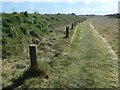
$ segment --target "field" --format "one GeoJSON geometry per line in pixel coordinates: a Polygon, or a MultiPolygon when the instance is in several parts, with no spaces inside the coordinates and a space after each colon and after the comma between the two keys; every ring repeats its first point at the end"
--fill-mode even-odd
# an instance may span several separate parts
{"type": "Polygon", "coordinates": [[[3,54],[3,62],[2,79],[2,84],[4,88],[11,88],[15,89],[22,88],[113,88],[118,87],[118,56],[117,58],[118,50],[118,26],[117,19],[99,16],[92,17],[87,19],[84,17],[73,15],[54,14],[54,15],[50,14],[46,15],[34,14],[28,14],[27,11],[19,14],[15,13],[11,14],[3,14],[3,32],[2,43],[3,41],[3,46],[2,50],[3,54]],[[37,57],[38,65],[40,73],[33,72],[33,73],[29,72],[30,63],[29,52],[29,44],[37,44],[37,57]],[[66,26],[69,26],[70,30],[69,38],[65,38],[65,34],[66,26]],[[72,30],[71,26],[74,21],[76,24],[72,30]]]}

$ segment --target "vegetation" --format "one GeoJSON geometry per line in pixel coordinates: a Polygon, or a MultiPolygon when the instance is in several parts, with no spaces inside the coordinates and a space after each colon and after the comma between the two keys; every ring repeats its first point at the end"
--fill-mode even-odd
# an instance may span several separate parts
{"type": "Polygon", "coordinates": [[[118,42],[119,38],[118,31],[119,33],[118,28],[118,19],[117,18],[103,17],[94,17],[96,18],[92,18],[92,22],[95,28],[102,36],[106,38],[108,42],[112,47],[113,49],[116,53],[116,54],[120,53],[118,51],[118,42]]]}
{"type": "MultiPolygon", "coordinates": [[[[3,66],[3,74],[2,72],[3,80],[3,87],[10,85],[11,85],[14,80],[18,78],[28,69],[30,64],[29,61],[29,52],[28,48],[30,44],[34,44],[39,45],[37,48],[37,56],[38,62],[40,61],[39,66],[43,66],[39,68],[41,69],[44,68],[44,71],[49,72],[45,70],[49,69],[48,65],[53,66],[54,63],[59,61],[59,57],[64,58],[64,54],[63,56],[61,55],[64,49],[65,43],[68,40],[64,39],[65,35],[66,27],[67,26],[71,27],[72,22],[75,22],[79,20],[84,22],[85,18],[75,15],[54,14],[46,14],[44,15],[35,13],[33,14],[29,14],[26,12],[20,12],[22,13],[17,13],[7,14],[3,13],[2,16],[3,25],[2,30],[3,30],[2,34],[3,34],[2,40],[3,46],[2,50],[3,66]]],[[[71,28],[71,35],[73,31],[71,28]]]]}
{"type": "MultiPolygon", "coordinates": [[[[103,41],[95,32],[93,28],[90,25],[90,21],[94,25],[96,30],[102,35],[110,36],[109,38],[105,37],[108,41],[112,42],[111,40],[116,38],[113,33],[117,33],[116,26],[116,19],[111,19],[104,17],[100,17],[92,16],[92,18],[88,16],[91,19],[87,19],[83,17],[75,15],[74,13],[66,15],[58,13],[59,14],[44,14],[44,15],[36,13],[32,14],[25,12],[20,12],[22,13],[3,14],[3,28],[2,26],[3,32],[2,40],[3,44],[3,70],[2,75],[3,79],[2,83],[4,88],[11,88],[15,89],[24,88],[118,88],[118,64],[117,60],[113,60],[113,56],[110,52],[107,45],[103,41]],[[39,68],[37,72],[33,72],[29,70],[30,62],[28,46],[31,44],[37,44],[37,54],[38,68],[39,68]],[[66,27],[69,27],[69,37],[65,38],[66,31],[66,27]],[[109,28],[110,32],[106,28],[106,26],[110,26],[111,24],[113,29],[109,28]],[[108,24],[109,20],[114,21],[108,24]],[[74,24],[74,27],[71,25],[74,24]]],[[[117,41],[115,41],[112,46],[116,45],[114,50],[117,52],[116,46],[117,41]]]]}
{"type": "Polygon", "coordinates": [[[104,16],[106,16],[116,18],[120,18],[120,13],[116,13],[118,14],[109,14],[104,16]]]}
{"type": "Polygon", "coordinates": [[[3,24],[2,31],[3,29],[3,51],[3,59],[7,57],[14,56],[16,55],[14,54],[18,54],[20,55],[23,51],[24,45],[21,44],[25,43],[22,41],[24,41],[28,42],[33,43],[33,39],[35,38],[39,40],[42,36],[43,37],[42,39],[47,37],[48,39],[53,33],[53,37],[55,36],[56,38],[55,34],[58,33],[62,35],[63,31],[64,33],[65,26],[70,25],[72,21],[73,22],[74,22],[78,20],[84,20],[80,17],[75,15],[61,15],[63,14],[57,15],[59,14],[50,15],[30,14],[26,13],[28,12],[26,10],[25,12],[9,14],[2,14],[3,24]],[[19,53],[16,53],[17,52],[19,53]]]}

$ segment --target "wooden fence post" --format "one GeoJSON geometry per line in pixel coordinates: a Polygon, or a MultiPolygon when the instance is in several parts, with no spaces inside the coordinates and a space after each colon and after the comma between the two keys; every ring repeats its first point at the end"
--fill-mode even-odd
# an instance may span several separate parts
{"type": "Polygon", "coordinates": [[[66,39],[69,35],[69,27],[66,27],[66,39]]]}
{"type": "Polygon", "coordinates": [[[73,29],[74,24],[72,23],[71,29],[73,29]]]}
{"type": "Polygon", "coordinates": [[[30,45],[29,47],[30,59],[31,67],[29,67],[33,70],[39,69],[38,68],[36,55],[36,45],[30,45]]]}

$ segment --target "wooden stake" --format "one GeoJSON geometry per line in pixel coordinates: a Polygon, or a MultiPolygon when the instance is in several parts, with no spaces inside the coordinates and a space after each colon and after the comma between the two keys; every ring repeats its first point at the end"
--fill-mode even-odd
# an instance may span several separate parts
{"type": "Polygon", "coordinates": [[[74,24],[72,23],[71,29],[73,29],[74,24]]]}
{"type": "Polygon", "coordinates": [[[38,69],[37,61],[36,54],[36,45],[30,45],[29,48],[30,57],[31,69],[35,70],[38,69]]]}
{"type": "Polygon", "coordinates": [[[69,35],[69,27],[66,27],[66,39],[69,35]]]}

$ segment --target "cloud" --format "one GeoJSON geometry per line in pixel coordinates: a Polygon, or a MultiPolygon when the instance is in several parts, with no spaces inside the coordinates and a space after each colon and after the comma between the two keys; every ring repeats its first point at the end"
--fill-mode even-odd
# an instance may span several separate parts
{"type": "Polygon", "coordinates": [[[120,13],[120,2],[119,0],[118,6],[119,8],[118,9],[118,13],[120,13]]]}
{"type": "Polygon", "coordinates": [[[67,13],[71,13],[74,12],[78,14],[99,14],[103,15],[104,14],[117,13],[118,11],[118,3],[112,2],[108,2],[110,3],[98,3],[100,4],[96,3],[98,4],[94,3],[93,3],[89,5],[83,6],[85,7],[75,8],[69,8],[65,11],[67,11],[67,13]]]}
{"type": "Polygon", "coordinates": [[[67,9],[67,13],[72,13],[76,12],[76,14],[79,14],[77,15],[82,14],[95,14],[97,10],[91,8],[85,7],[83,8],[77,9],[79,8],[73,9],[67,9]]]}
{"type": "Polygon", "coordinates": [[[39,10],[43,10],[44,9],[40,7],[39,10]]]}
{"type": "Polygon", "coordinates": [[[57,8],[61,6],[57,4],[56,4],[55,4],[52,6],[57,8]]]}
{"type": "MultiPolygon", "coordinates": [[[[100,14],[113,13],[117,13],[118,11],[118,1],[120,0],[2,0],[2,2],[17,2],[15,3],[24,2],[51,2],[53,3],[53,7],[58,8],[60,8],[61,7],[59,3],[62,2],[71,3],[80,4],[80,6],[78,7],[70,5],[71,6],[66,9],[66,14],[67,12],[70,13],[74,12],[78,14],[79,14],[83,13],[81,14],[90,14],[95,13],[100,14]],[[81,3],[83,4],[85,5],[81,5],[81,3]]],[[[29,9],[31,10],[35,10],[37,9],[33,6],[29,6],[29,9]]],[[[43,10],[44,7],[43,7],[38,10],[43,10]]]]}
{"type": "Polygon", "coordinates": [[[3,2],[70,2],[71,3],[78,2],[91,3],[95,2],[102,3],[116,2],[120,1],[118,0],[0,0],[3,2]]]}
{"type": "Polygon", "coordinates": [[[82,0],[80,0],[2,0],[2,2],[78,2],[82,0]]]}

